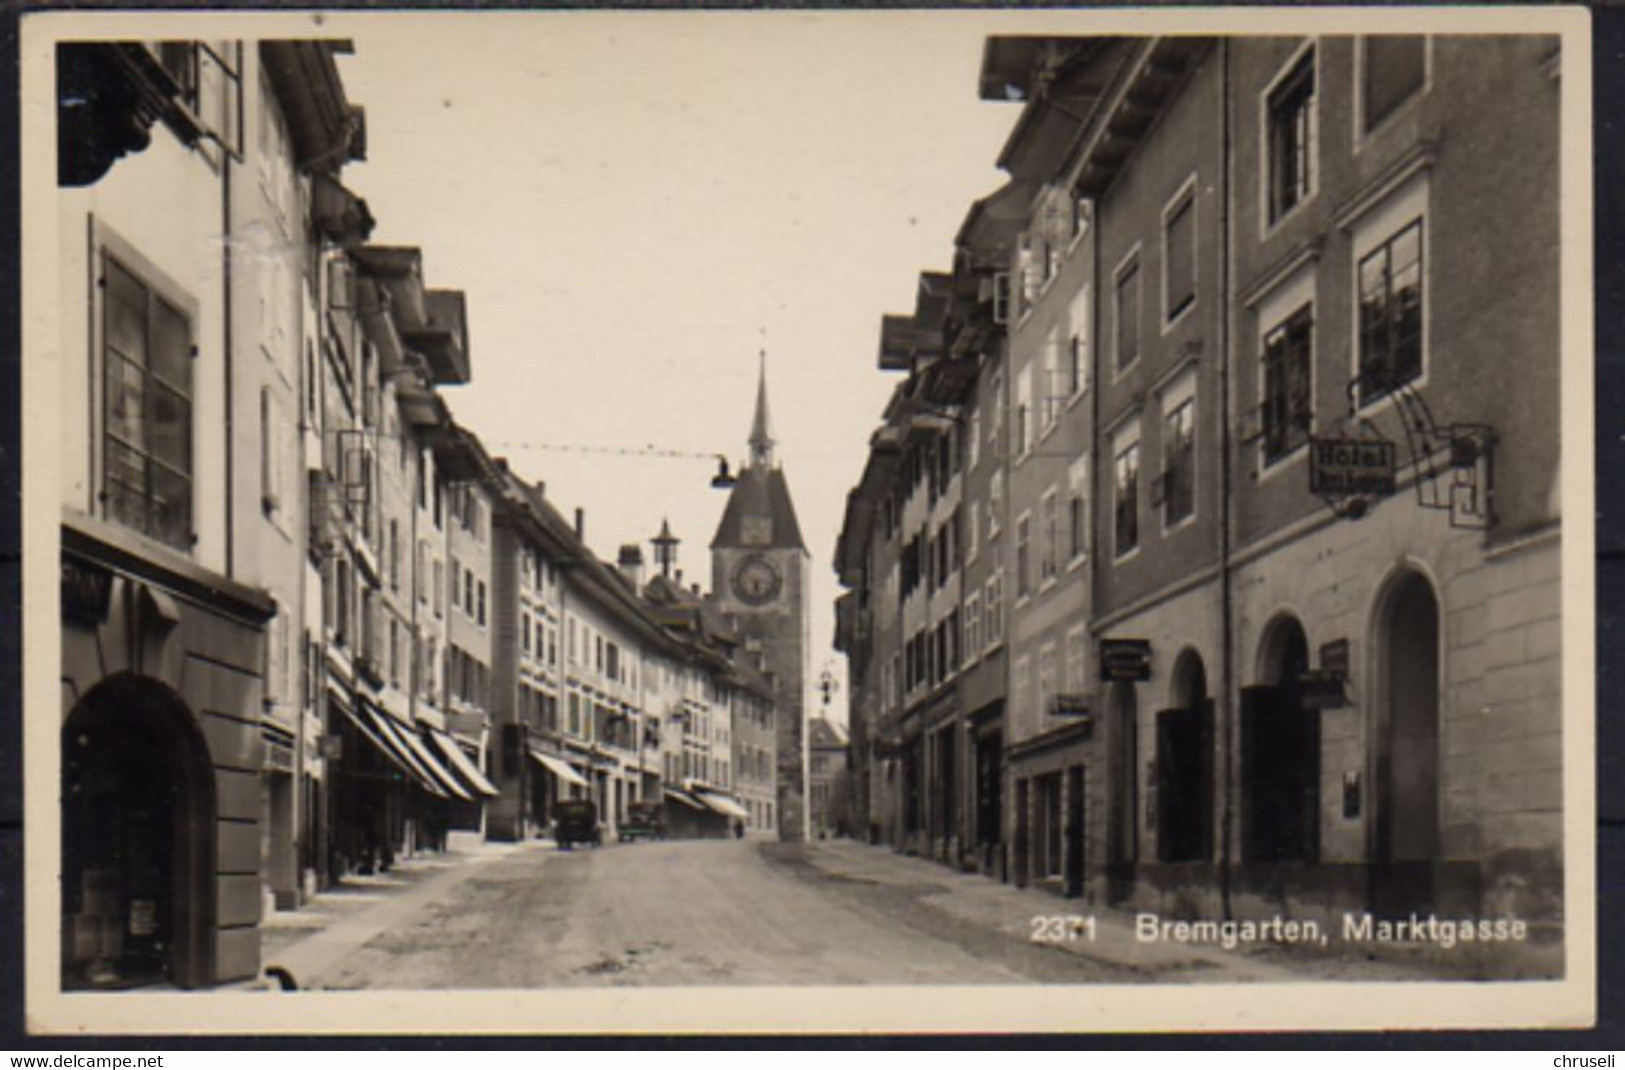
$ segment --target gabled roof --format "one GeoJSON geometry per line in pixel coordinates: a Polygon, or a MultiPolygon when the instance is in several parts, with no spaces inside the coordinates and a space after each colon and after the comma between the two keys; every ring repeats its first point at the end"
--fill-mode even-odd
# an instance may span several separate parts
{"type": "Polygon", "coordinates": [[[841,749],[847,745],[847,737],[840,727],[822,716],[814,716],[808,720],[808,749],[841,749]]]}
{"type": "Polygon", "coordinates": [[[747,516],[764,516],[772,519],[772,536],[765,545],[774,548],[793,548],[806,550],[786,479],[781,469],[752,466],[741,471],[731,493],[723,515],[711,543],[711,548],[756,545],[744,539],[744,521],[747,516]]]}

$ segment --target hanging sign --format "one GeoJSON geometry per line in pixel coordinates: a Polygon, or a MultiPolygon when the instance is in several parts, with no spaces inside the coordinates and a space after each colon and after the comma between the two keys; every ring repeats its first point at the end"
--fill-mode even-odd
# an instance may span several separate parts
{"type": "Polygon", "coordinates": [[[1151,642],[1145,639],[1102,639],[1100,645],[1100,675],[1102,680],[1110,682],[1137,682],[1150,680],[1151,642]]]}
{"type": "Polygon", "coordinates": [[[1386,496],[1395,493],[1396,448],[1394,443],[1386,440],[1355,440],[1315,439],[1310,442],[1310,491],[1316,495],[1339,496],[1363,495],[1386,496]]]}

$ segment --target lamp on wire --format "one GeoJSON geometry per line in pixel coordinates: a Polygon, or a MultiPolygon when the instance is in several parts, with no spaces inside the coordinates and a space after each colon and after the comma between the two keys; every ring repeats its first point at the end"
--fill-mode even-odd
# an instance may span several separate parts
{"type": "Polygon", "coordinates": [[[718,470],[709,483],[713,489],[729,489],[735,486],[738,478],[730,470],[730,466],[726,456],[719,454],[715,457],[718,462],[718,470]]]}

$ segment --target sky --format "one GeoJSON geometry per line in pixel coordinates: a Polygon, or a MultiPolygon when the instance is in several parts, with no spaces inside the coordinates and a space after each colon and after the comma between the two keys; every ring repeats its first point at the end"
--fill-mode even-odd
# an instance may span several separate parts
{"type": "Polygon", "coordinates": [[[917,274],[950,266],[954,236],[972,203],[1004,182],[994,164],[1020,106],[979,101],[976,82],[989,19],[870,13],[551,13],[360,23],[355,54],[339,61],[349,98],[367,109],[367,162],[347,167],[343,181],[366,199],[378,223],[372,241],[421,246],[426,284],[467,292],[473,382],[443,391],[456,417],[523,476],[540,482],[566,517],[583,507],[589,545],[610,562],[623,542],[647,543],[669,517],[686,581],[710,585],[709,544],[727,495],[708,486],[719,454],[743,463],[763,349],[777,451],[793,493],[811,561],[811,684],[827,666],[843,684],[830,713],[845,721],[844,659],[833,650],[834,550],[845,502],[896,376],[876,369],[881,314],[912,311],[917,274]]]}

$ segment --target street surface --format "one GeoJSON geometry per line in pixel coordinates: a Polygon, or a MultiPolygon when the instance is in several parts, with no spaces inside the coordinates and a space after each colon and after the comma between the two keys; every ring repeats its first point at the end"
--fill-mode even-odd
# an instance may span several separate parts
{"type": "Polygon", "coordinates": [[[524,989],[611,986],[933,984],[1077,984],[1420,979],[1431,974],[1421,963],[1329,959],[1263,947],[1241,952],[1135,940],[1127,913],[1103,910],[845,840],[796,846],[750,840],[652,842],[561,851],[550,843],[472,844],[406,861],[387,874],[352,878],[299,911],[274,914],[264,926],[263,962],[285,968],[305,989],[524,989]],[[1034,943],[1040,920],[1060,917],[1077,926],[1060,939],[1034,943]]]}
{"type": "Polygon", "coordinates": [[[340,989],[530,988],[635,985],[1102,983],[1133,980],[1124,969],[1019,941],[921,902],[934,885],[881,883],[829,875],[801,860],[802,849],[746,841],[644,842],[565,852],[548,847],[517,852],[490,863],[446,894],[428,901],[410,920],[372,938],[305,984],[340,989]]]}

